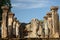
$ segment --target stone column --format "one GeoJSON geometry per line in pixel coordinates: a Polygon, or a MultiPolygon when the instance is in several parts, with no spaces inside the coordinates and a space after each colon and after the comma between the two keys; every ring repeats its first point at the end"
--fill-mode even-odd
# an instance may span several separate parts
{"type": "Polygon", "coordinates": [[[33,20],[32,18],[31,25],[31,29],[32,31],[30,36],[32,37],[30,38],[37,38],[38,37],[37,32],[37,30],[39,26],[38,23],[39,25],[39,20],[34,18],[33,20]]]}
{"type": "Polygon", "coordinates": [[[47,22],[48,20],[48,25],[49,33],[49,38],[52,38],[51,34],[52,36],[52,27],[53,29],[52,24],[52,14],[53,13],[49,12],[47,14],[48,18],[47,22]]]}
{"type": "Polygon", "coordinates": [[[51,9],[52,14],[52,18],[53,28],[53,34],[55,38],[58,38],[59,36],[59,19],[57,11],[58,11],[58,7],[56,6],[52,6],[51,9]]]}
{"type": "Polygon", "coordinates": [[[20,23],[17,19],[16,24],[16,37],[19,37],[19,31],[20,23]]]}
{"type": "Polygon", "coordinates": [[[44,21],[45,33],[45,38],[48,38],[48,21],[46,20],[48,20],[46,15],[45,17],[44,15],[44,21]]]}
{"type": "Polygon", "coordinates": [[[13,36],[16,37],[16,22],[17,18],[14,18],[13,23],[13,36]]]}
{"type": "Polygon", "coordinates": [[[43,22],[41,22],[39,23],[39,27],[38,34],[39,38],[44,38],[44,34],[43,30],[44,32],[43,27],[43,22]]]}
{"type": "Polygon", "coordinates": [[[1,32],[1,36],[2,38],[6,38],[7,36],[7,15],[9,8],[8,6],[3,6],[1,7],[3,12],[2,15],[2,25],[1,29],[2,27],[1,32]]]}
{"type": "Polygon", "coordinates": [[[26,26],[25,30],[27,31],[27,36],[25,36],[25,38],[29,38],[29,37],[31,33],[30,26],[31,24],[28,23],[26,26]]]}
{"type": "Polygon", "coordinates": [[[9,38],[12,37],[12,33],[13,31],[12,32],[13,28],[12,30],[13,26],[13,22],[14,14],[11,12],[9,12],[8,15],[8,36],[9,38]]]}
{"type": "Polygon", "coordinates": [[[20,38],[21,34],[20,36],[20,26],[21,24],[18,20],[18,36],[16,37],[20,38]]]}

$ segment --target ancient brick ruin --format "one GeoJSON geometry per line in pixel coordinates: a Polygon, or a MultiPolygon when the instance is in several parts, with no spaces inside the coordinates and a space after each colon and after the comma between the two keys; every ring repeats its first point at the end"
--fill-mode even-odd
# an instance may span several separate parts
{"type": "Polygon", "coordinates": [[[1,28],[0,26],[1,30],[0,28],[1,32],[0,30],[1,34],[0,32],[1,38],[60,38],[60,36],[59,32],[60,34],[59,29],[60,31],[59,26],[59,21],[58,8],[57,6],[53,6],[49,9],[52,10],[45,15],[47,16],[44,16],[44,21],[40,21],[37,19],[34,18],[30,21],[32,22],[26,23],[22,23],[18,21],[20,20],[16,20],[18,19],[14,16],[16,15],[10,11],[9,12],[9,7],[5,5],[6,6],[2,6],[1,8],[3,12],[2,13],[2,20],[0,22],[1,28]]]}

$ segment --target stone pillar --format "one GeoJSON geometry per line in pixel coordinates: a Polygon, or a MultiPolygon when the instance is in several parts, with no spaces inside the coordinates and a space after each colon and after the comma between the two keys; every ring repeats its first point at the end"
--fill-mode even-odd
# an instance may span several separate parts
{"type": "Polygon", "coordinates": [[[58,7],[56,6],[52,6],[51,9],[52,14],[52,18],[53,28],[53,34],[54,38],[58,38],[59,36],[59,19],[57,11],[58,11],[58,7]]]}
{"type": "Polygon", "coordinates": [[[39,25],[39,20],[34,18],[33,20],[32,18],[31,25],[31,29],[32,31],[30,36],[32,37],[30,38],[37,38],[38,37],[37,33],[38,31],[37,30],[39,26],[38,23],[39,25]]]}
{"type": "Polygon", "coordinates": [[[39,27],[38,34],[39,38],[44,38],[43,26],[43,22],[41,22],[39,23],[39,27]]]}
{"type": "Polygon", "coordinates": [[[17,18],[14,18],[13,23],[13,36],[16,37],[16,22],[17,18]]]}
{"type": "Polygon", "coordinates": [[[13,28],[12,30],[13,26],[13,22],[14,14],[11,12],[9,12],[8,15],[8,36],[9,38],[12,37],[12,33],[13,31],[12,32],[13,28]]]}
{"type": "Polygon", "coordinates": [[[27,36],[24,37],[26,38],[30,38],[30,35],[32,31],[31,30],[31,24],[29,22],[26,26],[25,30],[27,31],[27,36]]]}
{"type": "Polygon", "coordinates": [[[20,24],[18,20],[16,22],[16,37],[19,37],[19,30],[20,24]]]}
{"type": "Polygon", "coordinates": [[[7,36],[7,15],[9,8],[8,6],[3,6],[1,7],[3,12],[2,15],[2,25],[1,29],[2,27],[1,32],[1,36],[2,38],[6,38],[7,36]]]}
{"type": "Polygon", "coordinates": [[[48,21],[46,20],[48,20],[46,15],[45,17],[44,15],[44,22],[45,34],[45,38],[48,38],[48,21]]]}
{"type": "Polygon", "coordinates": [[[52,38],[51,34],[52,36],[52,27],[53,29],[52,24],[52,14],[53,13],[49,12],[47,14],[48,18],[47,22],[48,20],[48,25],[49,33],[49,38],[52,38]]]}

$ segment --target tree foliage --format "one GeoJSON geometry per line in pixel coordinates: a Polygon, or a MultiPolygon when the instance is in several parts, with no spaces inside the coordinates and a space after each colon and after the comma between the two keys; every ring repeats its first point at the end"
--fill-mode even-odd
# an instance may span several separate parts
{"type": "Polygon", "coordinates": [[[11,3],[10,0],[1,0],[0,2],[0,6],[2,6],[6,5],[10,7],[11,7],[11,3]]]}

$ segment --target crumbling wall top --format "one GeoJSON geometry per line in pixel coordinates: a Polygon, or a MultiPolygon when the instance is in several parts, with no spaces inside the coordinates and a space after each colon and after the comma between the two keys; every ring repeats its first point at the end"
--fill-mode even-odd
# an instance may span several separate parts
{"type": "Polygon", "coordinates": [[[46,16],[48,15],[44,16],[44,19],[47,19],[48,16],[46,16]]]}
{"type": "Polygon", "coordinates": [[[47,16],[44,16],[44,18],[47,18],[47,16]]]}
{"type": "Polygon", "coordinates": [[[49,11],[46,15],[49,17],[52,17],[52,13],[50,12],[49,11]]]}
{"type": "Polygon", "coordinates": [[[58,10],[58,6],[53,6],[49,9],[54,10],[58,10]]]}
{"type": "Polygon", "coordinates": [[[9,12],[8,15],[13,16],[15,16],[15,14],[11,12],[9,12]]]}
{"type": "Polygon", "coordinates": [[[52,15],[52,13],[51,12],[47,12],[46,16],[47,15],[52,15]]]}
{"type": "Polygon", "coordinates": [[[2,6],[1,9],[9,10],[8,9],[10,8],[6,5],[4,6],[2,6]]]}

